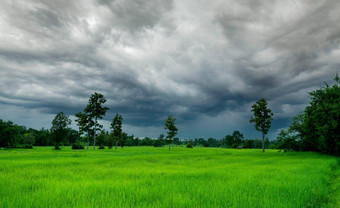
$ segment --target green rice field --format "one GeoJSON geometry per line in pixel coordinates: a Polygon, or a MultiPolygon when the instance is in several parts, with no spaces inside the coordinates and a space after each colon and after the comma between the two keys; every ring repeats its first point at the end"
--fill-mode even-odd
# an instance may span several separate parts
{"type": "Polygon", "coordinates": [[[173,147],[169,152],[166,146],[162,148],[146,147],[126,147],[115,150],[73,150],[69,147],[63,147],[61,151],[52,150],[52,147],[36,147],[30,150],[22,149],[0,150],[0,207],[238,207],[272,207],[339,207],[339,177],[340,173],[339,158],[308,152],[279,152],[275,150],[268,150],[264,153],[259,150],[241,150],[214,148],[195,148],[173,147]]]}

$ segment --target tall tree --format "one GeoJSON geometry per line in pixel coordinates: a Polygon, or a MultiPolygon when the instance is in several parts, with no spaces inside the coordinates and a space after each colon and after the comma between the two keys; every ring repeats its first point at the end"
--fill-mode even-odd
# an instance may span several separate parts
{"type": "Polygon", "coordinates": [[[71,123],[71,121],[67,115],[66,116],[63,112],[59,112],[55,117],[52,122],[51,133],[52,133],[55,146],[56,151],[57,150],[60,149],[59,146],[60,144],[66,136],[68,131],[68,127],[71,123]]]}
{"type": "Polygon", "coordinates": [[[337,73],[334,79],[335,83],[332,87],[325,82],[326,86],[309,93],[311,99],[310,103],[301,114],[295,117],[290,125],[289,130],[296,134],[301,142],[301,150],[322,152],[334,155],[340,155],[340,79],[337,73]]]}
{"type": "Polygon", "coordinates": [[[262,151],[265,152],[265,146],[264,144],[265,136],[268,132],[271,126],[271,123],[273,119],[273,115],[272,110],[267,107],[267,102],[264,98],[260,98],[253,106],[252,104],[252,110],[250,110],[254,113],[254,117],[251,117],[250,119],[250,123],[254,123],[254,126],[256,130],[262,132],[262,151]]]}
{"type": "Polygon", "coordinates": [[[105,97],[101,94],[96,92],[90,96],[88,105],[85,107],[84,112],[86,120],[87,121],[89,126],[89,127],[93,129],[89,132],[93,134],[93,149],[95,149],[96,141],[96,132],[102,128],[103,127],[102,125],[98,123],[98,119],[102,119],[104,115],[105,117],[106,112],[109,108],[101,106],[106,102],[106,101],[105,97]]]}
{"type": "Polygon", "coordinates": [[[169,115],[165,122],[165,125],[164,129],[167,130],[168,130],[167,133],[166,140],[169,145],[169,151],[170,149],[170,144],[172,143],[173,139],[177,134],[178,130],[176,126],[175,127],[175,122],[176,118],[175,118],[171,115],[169,115]]]}
{"type": "MultiPolygon", "coordinates": [[[[123,118],[120,114],[116,114],[112,121],[111,126],[113,137],[113,138],[116,142],[115,150],[116,148],[117,150],[118,142],[120,139],[122,132],[122,122],[123,118]]],[[[110,146],[109,147],[110,149],[110,146]]],[[[111,147],[112,149],[112,146],[111,147]]]]}

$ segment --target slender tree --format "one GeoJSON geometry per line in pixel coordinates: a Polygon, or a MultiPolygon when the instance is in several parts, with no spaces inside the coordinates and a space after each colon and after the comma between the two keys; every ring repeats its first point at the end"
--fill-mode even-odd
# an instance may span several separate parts
{"type": "Polygon", "coordinates": [[[68,127],[71,123],[71,121],[63,112],[59,112],[55,117],[52,122],[51,132],[53,136],[54,141],[56,150],[60,149],[59,146],[60,144],[66,136],[68,131],[68,127]]]}
{"type": "Polygon", "coordinates": [[[105,97],[101,94],[96,92],[94,94],[93,93],[89,99],[89,102],[87,106],[85,107],[84,112],[86,116],[86,121],[91,124],[87,124],[92,127],[93,126],[91,134],[92,132],[93,136],[93,148],[95,151],[96,139],[96,132],[102,128],[103,127],[102,125],[98,123],[98,119],[102,119],[104,115],[105,117],[106,112],[109,108],[101,106],[106,102],[106,101],[105,97]]]}
{"type": "MultiPolygon", "coordinates": [[[[120,139],[122,132],[122,122],[123,118],[120,114],[116,114],[112,121],[111,126],[113,137],[116,142],[115,149],[117,149],[118,143],[118,142],[120,139]]],[[[112,149],[112,146],[111,147],[112,149]]]]}
{"type": "Polygon", "coordinates": [[[271,110],[272,109],[267,108],[267,102],[264,98],[260,98],[253,106],[252,104],[252,110],[250,110],[254,113],[254,117],[251,117],[250,119],[250,123],[254,123],[254,126],[256,130],[262,132],[262,151],[265,152],[264,145],[265,136],[268,132],[271,126],[271,121],[272,123],[273,117],[272,119],[273,114],[271,110]]]}
{"type": "Polygon", "coordinates": [[[87,137],[87,149],[89,149],[89,138],[92,134],[93,136],[93,129],[94,124],[93,120],[88,120],[88,118],[86,114],[82,112],[80,112],[75,114],[75,116],[78,118],[74,121],[76,121],[78,126],[79,126],[79,133],[82,134],[85,132],[88,134],[87,137]]]}
{"type": "Polygon", "coordinates": [[[165,122],[165,126],[164,129],[167,130],[168,130],[167,133],[166,140],[169,145],[169,152],[170,150],[170,144],[172,143],[173,139],[177,134],[178,130],[176,126],[175,127],[175,122],[176,118],[175,118],[171,115],[169,115],[165,122]]]}

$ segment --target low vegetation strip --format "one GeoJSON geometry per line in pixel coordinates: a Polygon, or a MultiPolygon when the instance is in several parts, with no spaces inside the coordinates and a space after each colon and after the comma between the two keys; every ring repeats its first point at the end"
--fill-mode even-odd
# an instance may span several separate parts
{"type": "Polygon", "coordinates": [[[59,151],[52,150],[52,147],[37,147],[27,150],[16,149],[0,151],[0,201],[1,207],[327,207],[336,206],[334,202],[335,192],[330,185],[335,169],[339,172],[339,158],[311,152],[279,152],[275,150],[268,150],[265,154],[259,150],[243,150],[212,148],[197,148],[191,149],[179,147],[175,147],[169,152],[166,147],[161,148],[147,147],[127,147],[114,150],[107,149],[101,150],[73,150],[69,147],[64,147],[59,151]]]}

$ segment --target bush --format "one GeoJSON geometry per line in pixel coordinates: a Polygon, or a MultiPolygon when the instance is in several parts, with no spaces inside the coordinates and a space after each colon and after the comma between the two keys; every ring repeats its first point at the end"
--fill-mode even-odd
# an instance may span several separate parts
{"type": "Polygon", "coordinates": [[[22,147],[25,149],[33,149],[33,146],[30,144],[26,144],[22,147]]]}
{"type": "Polygon", "coordinates": [[[26,144],[22,145],[19,145],[14,148],[25,149],[33,149],[33,146],[30,144],[26,144]]]}
{"type": "Polygon", "coordinates": [[[154,147],[162,147],[163,146],[161,141],[158,139],[156,140],[154,140],[154,147]]]}
{"type": "Polygon", "coordinates": [[[82,143],[81,142],[77,142],[72,145],[72,149],[84,149],[84,147],[82,143]]]}
{"type": "Polygon", "coordinates": [[[193,147],[192,143],[188,143],[186,146],[186,148],[193,148],[193,147]]]}
{"type": "Polygon", "coordinates": [[[104,145],[100,145],[98,149],[105,149],[104,145]]]}

